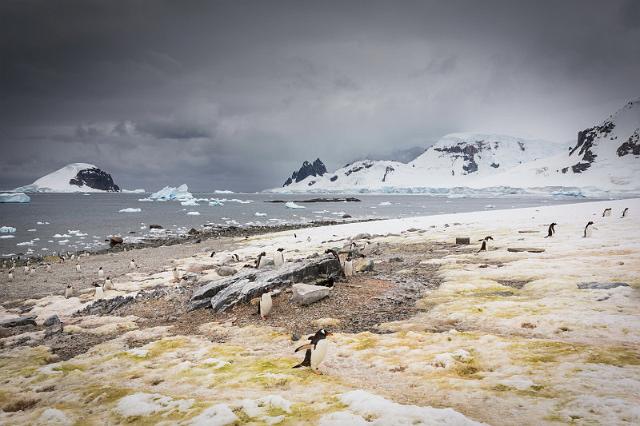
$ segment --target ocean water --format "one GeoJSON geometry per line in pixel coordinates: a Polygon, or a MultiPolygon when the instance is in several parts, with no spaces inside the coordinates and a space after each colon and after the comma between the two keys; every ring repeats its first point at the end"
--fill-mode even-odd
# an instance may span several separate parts
{"type": "Polygon", "coordinates": [[[567,199],[535,198],[443,198],[420,195],[354,195],[362,202],[327,202],[302,204],[305,209],[288,209],[284,204],[264,202],[270,200],[298,200],[320,197],[320,195],[242,194],[215,194],[193,193],[195,198],[225,198],[243,201],[225,201],[223,206],[209,206],[207,202],[200,202],[200,206],[182,206],[178,201],[152,202],[137,201],[145,194],[126,194],[100,193],[91,195],[75,194],[31,194],[31,204],[10,204],[0,203],[0,226],[16,227],[16,233],[0,233],[0,255],[4,258],[17,255],[44,255],[59,252],[72,252],[80,250],[97,250],[107,246],[105,239],[112,235],[120,235],[131,241],[150,235],[148,224],[159,224],[177,234],[207,224],[246,226],[251,225],[273,225],[324,220],[341,220],[342,215],[347,214],[355,219],[394,218],[496,209],[504,209],[581,202],[573,198],[567,199]],[[118,212],[128,208],[142,210],[134,213],[118,212]],[[188,212],[198,212],[200,215],[189,215],[188,212]]]}

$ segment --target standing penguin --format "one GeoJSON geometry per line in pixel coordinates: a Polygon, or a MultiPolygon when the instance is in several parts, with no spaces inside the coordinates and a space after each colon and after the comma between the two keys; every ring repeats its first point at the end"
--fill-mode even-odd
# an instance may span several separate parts
{"type": "Polygon", "coordinates": [[[275,267],[280,267],[285,264],[284,263],[284,257],[283,253],[284,249],[279,247],[274,255],[274,263],[275,267]]]}
{"type": "Polygon", "coordinates": [[[548,228],[548,234],[545,238],[553,237],[556,231],[555,230],[555,226],[558,224],[554,222],[555,223],[551,223],[548,228]]]}
{"type": "Polygon", "coordinates": [[[94,284],[95,289],[94,298],[95,300],[99,300],[103,298],[104,296],[104,290],[102,285],[98,284],[94,284]]]}
{"type": "Polygon", "coordinates": [[[584,238],[591,237],[592,235],[593,222],[591,221],[589,221],[585,227],[583,236],[584,238]]]}
{"type": "Polygon", "coordinates": [[[622,218],[626,217],[627,213],[629,209],[630,208],[625,208],[622,213],[622,217],[621,215],[622,218]]]}
{"type": "Polygon", "coordinates": [[[82,272],[81,271],[81,267],[79,263],[76,263],[76,264],[75,268],[78,273],[82,272]]]}
{"type": "Polygon", "coordinates": [[[344,262],[343,269],[343,271],[346,277],[354,276],[353,275],[353,261],[350,255],[348,255],[344,262]]]}
{"type": "Polygon", "coordinates": [[[308,337],[309,343],[301,346],[296,349],[295,352],[305,350],[305,358],[301,363],[294,366],[293,368],[299,368],[303,366],[309,366],[315,374],[321,374],[318,370],[319,365],[324,359],[326,355],[328,343],[326,338],[332,334],[324,329],[321,329],[312,336],[308,337]]]}
{"type": "Polygon", "coordinates": [[[102,266],[100,266],[97,273],[99,278],[103,278],[104,276],[104,272],[102,266]]]}
{"type": "Polygon", "coordinates": [[[134,259],[132,259],[129,263],[129,269],[133,270],[137,268],[137,266],[134,259]]]}
{"type": "Polygon", "coordinates": [[[262,294],[262,295],[259,301],[259,309],[258,309],[260,317],[265,320],[271,311],[272,307],[272,298],[270,292],[266,292],[262,294]]]}
{"type": "Polygon", "coordinates": [[[493,240],[492,236],[488,236],[483,239],[479,241],[483,241],[482,242],[480,250],[477,252],[484,251],[488,251],[488,240],[493,240]]]}
{"type": "Polygon", "coordinates": [[[262,259],[266,254],[265,252],[261,252],[258,256],[255,264],[255,268],[258,269],[261,267],[262,259]]]}
{"type": "Polygon", "coordinates": [[[10,268],[12,269],[9,269],[8,276],[8,281],[11,282],[12,282],[14,277],[13,272],[14,272],[14,268],[10,268]]]}
{"type": "Polygon", "coordinates": [[[213,258],[216,253],[215,251],[212,251],[210,255],[210,258],[213,258]]]}
{"type": "Polygon", "coordinates": [[[24,266],[24,271],[25,275],[29,275],[31,271],[29,264],[27,263],[28,264],[24,266]]]}
{"type": "Polygon", "coordinates": [[[176,283],[180,281],[180,275],[178,271],[177,267],[174,267],[172,272],[173,276],[173,279],[176,283]]]}
{"type": "Polygon", "coordinates": [[[114,288],[112,280],[111,281],[110,277],[106,277],[105,282],[104,280],[103,288],[105,291],[109,290],[113,290],[114,288]]]}
{"type": "Polygon", "coordinates": [[[607,217],[611,215],[611,210],[612,212],[611,208],[606,208],[603,212],[602,217],[607,217]]]}
{"type": "Polygon", "coordinates": [[[46,271],[49,273],[53,272],[52,271],[51,265],[52,264],[48,263],[46,265],[46,271]]]}
{"type": "Polygon", "coordinates": [[[64,295],[67,299],[73,296],[74,289],[73,288],[71,284],[68,284],[65,289],[65,291],[64,295]]]}

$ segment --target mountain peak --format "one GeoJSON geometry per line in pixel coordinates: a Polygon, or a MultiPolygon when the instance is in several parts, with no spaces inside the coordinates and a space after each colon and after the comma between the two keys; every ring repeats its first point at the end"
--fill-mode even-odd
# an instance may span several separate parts
{"type": "Polygon", "coordinates": [[[297,171],[294,171],[292,175],[287,179],[283,185],[283,187],[291,184],[294,182],[299,182],[310,176],[323,176],[327,171],[326,167],[318,157],[313,163],[309,163],[308,161],[304,161],[301,168],[297,171]]]}
{"type": "Polygon", "coordinates": [[[61,168],[38,179],[32,184],[17,188],[15,191],[26,192],[120,192],[119,186],[115,184],[110,174],[89,163],[71,163],[61,168]]]}

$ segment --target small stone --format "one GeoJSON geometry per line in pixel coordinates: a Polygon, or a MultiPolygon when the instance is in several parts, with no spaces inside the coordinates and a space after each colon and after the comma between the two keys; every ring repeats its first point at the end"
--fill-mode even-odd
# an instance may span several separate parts
{"type": "Polygon", "coordinates": [[[470,238],[468,237],[457,237],[455,243],[457,245],[469,245],[470,243],[470,238]]]}
{"type": "Polygon", "coordinates": [[[343,219],[349,218],[352,218],[352,216],[348,214],[345,214],[343,215],[342,216],[343,219]]]}
{"type": "Polygon", "coordinates": [[[327,287],[322,286],[318,286],[306,284],[294,284],[292,287],[292,301],[301,305],[308,305],[316,302],[324,298],[329,296],[331,289],[327,287]]]}
{"type": "Polygon", "coordinates": [[[231,276],[236,274],[238,272],[235,268],[227,266],[220,266],[216,271],[216,273],[220,276],[231,276]]]}
{"type": "Polygon", "coordinates": [[[398,256],[399,257],[393,257],[388,260],[391,262],[396,262],[400,263],[405,261],[404,260],[403,258],[398,256]]]}
{"type": "Polygon", "coordinates": [[[123,237],[113,236],[109,238],[109,243],[111,247],[115,247],[114,246],[123,244],[123,237]]]}
{"type": "Polygon", "coordinates": [[[162,226],[158,224],[151,224],[150,226],[149,224],[149,229],[163,229],[163,226],[162,226]]]}
{"type": "Polygon", "coordinates": [[[52,315],[44,321],[43,325],[46,327],[49,327],[60,323],[61,322],[58,316],[56,315],[52,315]]]}

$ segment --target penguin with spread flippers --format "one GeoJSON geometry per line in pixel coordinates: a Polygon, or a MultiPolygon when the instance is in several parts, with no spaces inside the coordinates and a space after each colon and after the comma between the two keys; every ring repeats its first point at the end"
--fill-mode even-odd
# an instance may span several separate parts
{"type": "Polygon", "coordinates": [[[326,331],[324,328],[319,330],[312,336],[308,337],[309,343],[296,348],[295,353],[305,349],[305,356],[303,361],[292,368],[299,368],[305,366],[310,367],[313,372],[317,374],[321,374],[317,369],[324,359],[326,355],[328,344],[327,337],[331,335],[331,333],[326,331]]]}
{"type": "Polygon", "coordinates": [[[478,240],[482,242],[481,247],[478,252],[483,251],[488,251],[488,242],[489,240],[493,240],[492,236],[488,236],[481,240],[478,240]]]}
{"type": "Polygon", "coordinates": [[[270,313],[273,305],[271,293],[269,292],[264,292],[261,297],[258,304],[258,312],[261,318],[265,320],[270,313]]]}
{"type": "Polygon", "coordinates": [[[555,226],[558,224],[554,222],[555,223],[551,223],[548,228],[548,234],[545,238],[553,237],[556,231],[555,230],[555,226]]]}
{"type": "Polygon", "coordinates": [[[594,223],[595,222],[589,221],[585,227],[584,230],[583,237],[586,238],[591,237],[592,235],[592,231],[594,223]]]}

